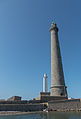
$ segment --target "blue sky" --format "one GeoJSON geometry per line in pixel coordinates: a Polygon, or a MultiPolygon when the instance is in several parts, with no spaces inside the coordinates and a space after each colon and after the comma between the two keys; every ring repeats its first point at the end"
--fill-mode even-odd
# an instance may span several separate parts
{"type": "Polygon", "coordinates": [[[0,0],[0,98],[5,99],[6,99],[11,96],[16,95],[22,96],[23,99],[31,99],[38,96],[39,92],[42,91],[42,82],[43,74],[46,72],[48,76],[48,90],[50,90],[51,78],[51,58],[50,54],[51,52],[50,47],[51,49],[50,42],[50,34],[49,29],[52,21],[56,22],[59,29],[59,39],[61,51],[63,67],[66,85],[67,85],[68,95],[69,97],[80,98],[81,98],[81,93],[80,95],[81,89],[81,0],[0,0]]]}

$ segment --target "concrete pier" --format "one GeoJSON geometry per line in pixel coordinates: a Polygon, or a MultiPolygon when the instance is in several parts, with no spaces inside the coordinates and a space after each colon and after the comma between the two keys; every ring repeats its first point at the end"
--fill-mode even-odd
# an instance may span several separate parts
{"type": "Polygon", "coordinates": [[[67,96],[67,93],[65,84],[63,70],[61,56],[59,44],[58,37],[58,30],[57,25],[53,22],[51,25],[50,31],[51,33],[51,94],[49,95],[54,96],[67,96]]]}

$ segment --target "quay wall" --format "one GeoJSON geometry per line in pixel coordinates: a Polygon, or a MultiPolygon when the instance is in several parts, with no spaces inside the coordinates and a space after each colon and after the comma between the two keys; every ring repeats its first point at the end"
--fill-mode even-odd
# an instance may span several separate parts
{"type": "Polygon", "coordinates": [[[47,107],[43,104],[0,104],[0,111],[20,111],[24,112],[31,111],[41,111],[47,107]]]}
{"type": "Polygon", "coordinates": [[[21,102],[17,103],[17,102],[12,103],[11,101],[8,105],[8,102],[4,103],[6,102],[3,103],[0,103],[0,111],[19,111],[23,112],[34,111],[43,111],[45,108],[47,110],[48,108],[48,111],[81,111],[81,99],[73,99],[67,100],[69,99],[65,99],[63,100],[57,100],[49,101],[45,103],[46,102],[40,103],[31,103],[27,104],[26,102],[19,103],[21,102]]]}
{"type": "Polygon", "coordinates": [[[73,99],[69,100],[65,100],[61,101],[63,100],[59,101],[52,101],[48,102],[48,110],[51,111],[81,111],[81,100],[79,99],[73,99]]]}

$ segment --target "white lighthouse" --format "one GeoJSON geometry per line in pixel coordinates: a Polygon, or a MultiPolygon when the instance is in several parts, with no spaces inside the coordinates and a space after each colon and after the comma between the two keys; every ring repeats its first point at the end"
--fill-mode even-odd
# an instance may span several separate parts
{"type": "Polygon", "coordinates": [[[43,92],[48,92],[47,85],[47,74],[45,72],[43,79],[43,92]]]}

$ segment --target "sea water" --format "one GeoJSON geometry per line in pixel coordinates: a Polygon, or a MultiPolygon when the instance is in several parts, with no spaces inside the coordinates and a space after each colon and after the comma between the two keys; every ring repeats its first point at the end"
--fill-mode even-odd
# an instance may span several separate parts
{"type": "Polygon", "coordinates": [[[12,115],[6,116],[0,116],[0,119],[81,119],[81,112],[47,112],[49,113],[45,112],[40,112],[42,113],[37,113],[22,115],[14,115],[10,116],[12,115]]]}

